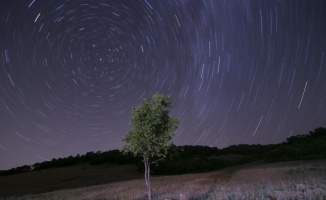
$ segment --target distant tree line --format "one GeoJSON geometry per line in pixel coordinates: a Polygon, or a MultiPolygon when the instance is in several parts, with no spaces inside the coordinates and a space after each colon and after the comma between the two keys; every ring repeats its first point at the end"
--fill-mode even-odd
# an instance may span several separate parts
{"type": "Polygon", "coordinates": [[[253,162],[259,160],[263,160],[267,152],[275,149],[279,146],[277,144],[263,145],[253,145],[241,144],[239,145],[233,145],[223,149],[218,149],[217,147],[199,146],[186,146],[176,147],[177,150],[174,151],[172,158],[164,160],[164,161],[153,166],[153,174],[162,175],[178,174],[191,173],[206,172],[247,163],[253,162]]]}
{"type": "MultiPolygon", "coordinates": [[[[215,170],[223,168],[256,161],[275,162],[299,160],[305,160],[326,159],[326,128],[322,127],[316,129],[308,134],[298,135],[287,138],[286,142],[279,144],[259,145],[249,145],[245,144],[233,145],[220,150],[216,147],[200,146],[173,146],[164,160],[153,159],[152,164],[151,173],[158,175],[178,174],[204,172],[215,170]],[[236,155],[236,158],[231,157],[236,155]]],[[[137,165],[140,172],[144,171],[141,157],[135,157],[131,154],[123,154],[118,149],[104,152],[89,152],[84,155],[71,156],[64,158],[54,159],[40,163],[36,163],[31,166],[25,165],[8,170],[0,171],[0,175],[7,175],[30,172],[44,169],[65,167],[83,163],[87,163],[93,165],[98,165],[108,163],[121,165],[126,164],[132,164],[137,165]]]]}
{"type": "Polygon", "coordinates": [[[276,148],[266,153],[265,160],[267,162],[278,162],[282,161],[303,160],[326,159],[326,127],[321,127],[316,129],[314,131],[310,131],[309,134],[298,135],[287,138],[287,140],[281,144],[276,148]]]}
{"type": "Polygon", "coordinates": [[[64,157],[66,158],[53,159],[50,161],[45,161],[41,163],[36,163],[31,166],[24,165],[24,166],[13,168],[9,170],[0,171],[0,175],[8,175],[28,172],[32,171],[36,171],[45,169],[65,167],[74,165],[84,163],[92,165],[98,165],[106,163],[119,164],[117,165],[127,164],[131,164],[138,163],[141,159],[135,157],[131,154],[127,154],[123,155],[119,150],[110,150],[112,151],[100,152],[102,151],[92,152],[88,152],[84,155],[80,156],[79,154],[75,156],[64,157]]]}

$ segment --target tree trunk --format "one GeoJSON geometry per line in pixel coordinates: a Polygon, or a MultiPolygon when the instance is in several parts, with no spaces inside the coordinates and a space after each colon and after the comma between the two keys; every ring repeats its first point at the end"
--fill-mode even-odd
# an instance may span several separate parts
{"type": "Polygon", "coordinates": [[[150,165],[149,158],[145,157],[144,157],[145,173],[145,182],[147,187],[148,195],[148,200],[151,200],[152,195],[151,194],[151,189],[150,174],[150,165]]]}

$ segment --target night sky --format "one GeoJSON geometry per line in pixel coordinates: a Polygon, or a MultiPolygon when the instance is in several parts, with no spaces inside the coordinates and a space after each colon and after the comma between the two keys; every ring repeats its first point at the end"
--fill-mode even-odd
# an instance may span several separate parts
{"type": "Polygon", "coordinates": [[[144,99],[156,92],[172,96],[174,102],[170,112],[181,121],[173,142],[178,145],[205,145],[223,148],[233,144],[265,144],[282,142],[291,135],[304,134],[326,124],[326,0],[320,0],[136,0],[131,1],[115,0],[1,0],[0,5],[0,169],[4,169],[93,151],[104,151],[121,148],[124,144],[121,139],[130,130],[131,106],[136,106],[144,99]]]}

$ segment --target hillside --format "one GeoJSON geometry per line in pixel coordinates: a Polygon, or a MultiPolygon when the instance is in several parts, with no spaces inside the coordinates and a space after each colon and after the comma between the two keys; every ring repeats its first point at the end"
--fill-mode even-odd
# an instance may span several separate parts
{"type": "MultiPolygon", "coordinates": [[[[153,199],[179,199],[180,194],[184,194],[189,200],[202,199],[202,200],[217,199],[326,199],[326,160],[318,160],[316,161],[293,161],[263,164],[255,163],[232,167],[216,171],[197,174],[190,174],[167,176],[152,176],[153,192],[153,199]]],[[[32,199],[37,200],[41,200],[45,199],[50,200],[65,199],[69,200],[86,199],[97,199],[146,200],[146,190],[143,177],[133,180],[115,182],[111,182],[111,175],[102,173],[105,172],[96,166],[89,166],[88,170],[92,171],[91,176],[84,176],[78,168],[72,167],[61,168],[61,172],[58,171],[44,170],[43,175],[43,179],[37,180],[40,176],[31,179],[32,183],[26,181],[26,177],[21,177],[25,185],[34,184],[37,182],[43,182],[38,184],[37,189],[30,186],[24,191],[24,196],[20,197],[22,192],[16,194],[14,190],[7,196],[17,196],[8,198],[12,200],[32,199]],[[88,187],[82,187],[81,183],[85,183],[89,178],[106,180],[108,184],[95,185],[88,187]],[[72,174],[75,169],[79,177],[76,177],[72,174]],[[27,195],[32,193],[27,190],[32,190],[34,195],[27,195]],[[46,191],[51,191],[51,189],[55,192],[43,193],[46,191]],[[46,179],[47,175],[51,176],[46,179]]],[[[119,177],[123,176],[124,170],[119,172],[117,170],[113,177],[119,177]]],[[[6,178],[25,175],[25,174],[7,176],[6,178]]]]}
{"type": "MultiPolygon", "coordinates": [[[[251,145],[243,144],[235,145],[222,149],[216,147],[198,146],[172,146],[166,158],[157,163],[153,158],[152,174],[161,175],[177,174],[205,172],[256,161],[275,162],[297,160],[307,160],[322,159],[326,158],[326,128],[322,127],[316,129],[306,134],[294,136],[287,138],[286,142],[280,144],[258,145],[251,145]]],[[[130,154],[124,155],[118,149],[105,152],[89,152],[84,155],[71,156],[64,158],[54,159],[40,163],[36,163],[31,166],[23,166],[4,171],[0,171],[0,176],[2,176],[54,168],[58,168],[83,164],[97,165],[106,164],[116,164],[121,165],[128,164],[132,164],[138,167],[140,173],[143,169],[142,158],[134,156],[130,154]]]]}
{"type": "MultiPolygon", "coordinates": [[[[89,152],[84,155],[70,156],[66,158],[55,159],[40,163],[36,163],[32,166],[23,166],[0,172],[0,196],[34,194],[63,189],[74,188],[115,182],[141,178],[143,177],[143,164],[141,158],[121,154],[119,150],[114,150],[105,152],[89,152]]],[[[250,163],[271,163],[288,161],[326,159],[326,128],[319,128],[309,134],[293,136],[289,138],[284,142],[280,144],[260,145],[247,145],[243,144],[231,146],[223,149],[219,149],[215,147],[199,146],[173,146],[165,160],[158,162],[154,162],[151,173],[154,175],[171,175],[193,173],[200,173],[218,170],[250,163]]]]}
{"type": "Polygon", "coordinates": [[[12,196],[13,195],[19,196],[27,194],[37,194],[59,190],[83,187],[109,183],[143,178],[142,174],[137,172],[137,168],[133,165],[120,165],[104,164],[95,166],[86,164],[82,165],[76,165],[67,167],[46,169],[43,170],[33,171],[26,173],[16,174],[8,176],[4,176],[0,178],[0,197],[12,196]]]}

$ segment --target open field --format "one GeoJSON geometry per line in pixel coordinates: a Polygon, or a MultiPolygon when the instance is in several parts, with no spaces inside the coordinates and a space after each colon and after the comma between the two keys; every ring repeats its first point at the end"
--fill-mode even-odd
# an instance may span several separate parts
{"type": "Polygon", "coordinates": [[[86,165],[79,165],[61,168],[48,169],[26,173],[0,177],[0,197],[3,197],[15,195],[37,194],[65,189],[85,187],[90,186],[128,180],[139,179],[143,177],[142,174],[137,172],[137,168],[133,165],[117,165],[109,164],[96,166],[86,165]]]}
{"type": "MultiPolygon", "coordinates": [[[[246,165],[208,173],[171,176],[152,177],[154,199],[178,199],[180,194],[184,194],[189,199],[326,199],[326,160],[319,160],[321,161],[290,162],[270,164],[250,165],[246,165]]],[[[6,199],[43,199],[47,200],[58,199],[103,199],[146,199],[146,190],[143,178],[135,180],[123,181],[75,189],[70,189],[47,193],[36,195],[27,195],[20,197],[6,199]]],[[[61,182],[62,186],[69,185],[68,183],[75,180],[71,180],[67,177],[67,182],[61,182]]],[[[4,189],[2,183],[1,184],[1,190],[4,189]]],[[[41,186],[46,184],[40,182],[41,186]]],[[[28,181],[24,180],[25,184],[28,181]]]]}

